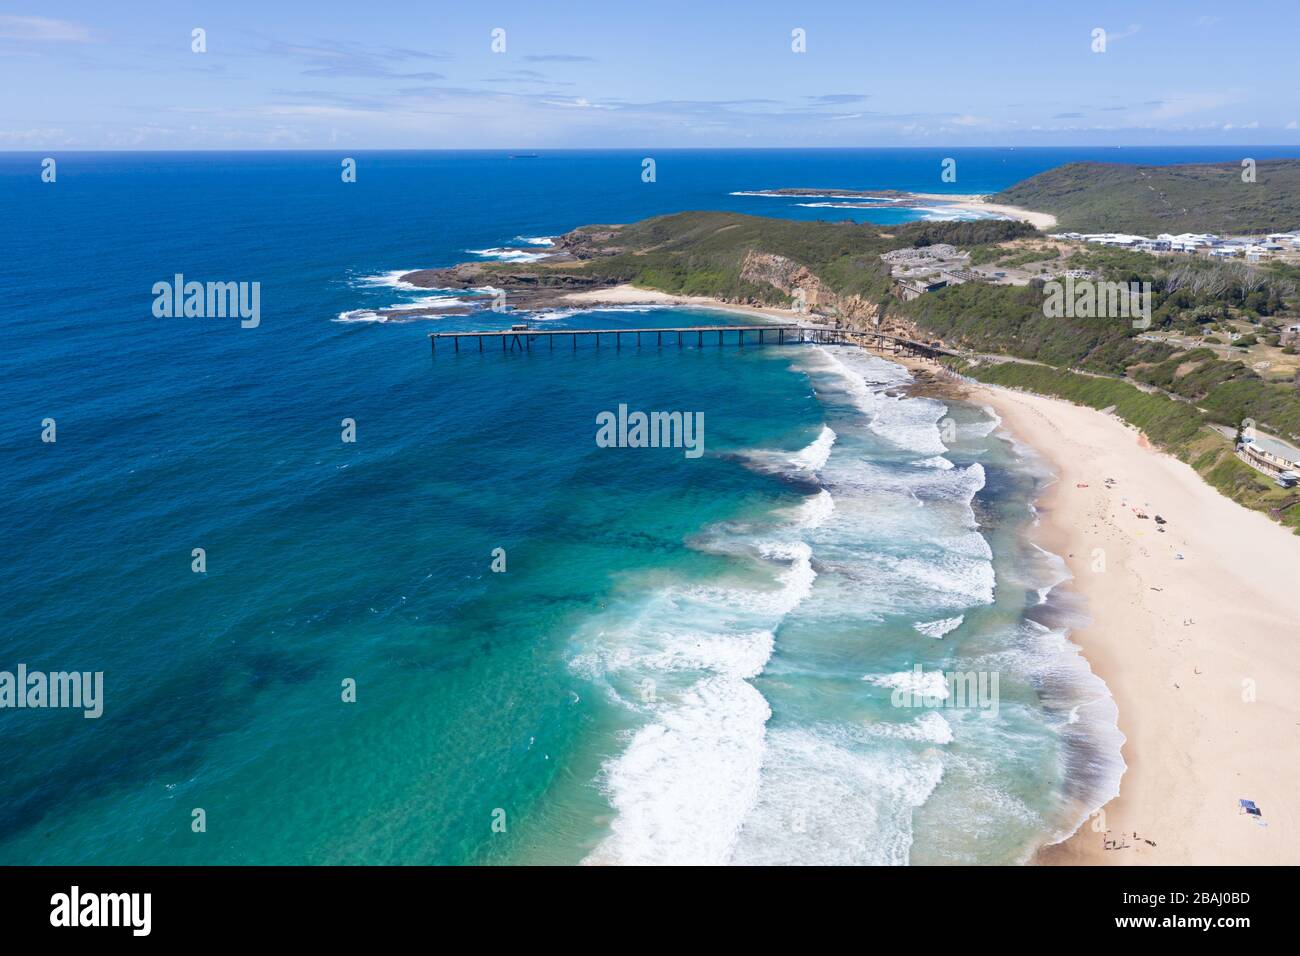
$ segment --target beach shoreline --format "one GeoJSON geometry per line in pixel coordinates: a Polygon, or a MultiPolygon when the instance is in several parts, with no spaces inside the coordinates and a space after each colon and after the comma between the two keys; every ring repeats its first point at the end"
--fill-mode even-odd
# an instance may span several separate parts
{"type": "Polygon", "coordinates": [[[967,387],[965,400],[990,406],[1002,418],[1002,429],[1035,450],[1059,478],[1037,500],[1036,544],[1062,557],[1073,578],[1062,585],[1084,595],[1092,622],[1069,635],[1115,699],[1126,767],[1118,796],[1087,818],[1071,837],[1040,848],[1034,862],[1045,865],[1293,864],[1300,860],[1300,837],[1291,800],[1300,785],[1300,666],[1293,655],[1300,617],[1300,591],[1294,585],[1300,564],[1300,537],[1220,495],[1185,464],[1154,449],[1138,431],[1112,416],[1062,401],[996,387],[977,385],[967,387]],[[1261,822],[1240,812],[1238,799],[1252,799],[1264,811],[1261,822]]]}
{"type": "MultiPolygon", "coordinates": [[[[1300,790],[1300,666],[1292,645],[1300,639],[1300,589],[1293,585],[1300,567],[1300,536],[1219,494],[1188,465],[1155,449],[1138,430],[1109,414],[1044,396],[944,377],[926,360],[889,355],[916,373],[918,389],[989,407],[1002,419],[999,430],[1034,450],[1057,477],[1039,493],[1031,541],[1061,558],[1072,577],[1058,586],[1083,596],[1090,622],[1068,634],[1116,702],[1125,768],[1117,796],[1087,816],[1071,836],[1041,846],[1029,861],[1039,865],[1183,865],[1294,864],[1300,861],[1300,829],[1290,798],[1300,790]],[[1253,800],[1264,812],[1260,820],[1239,811],[1240,799],[1253,800]]],[[[813,324],[807,313],[623,286],[568,293],[561,298],[574,307],[649,305],[717,309],[774,321],[813,324]]]]}
{"type": "Polygon", "coordinates": [[[563,302],[578,308],[595,309],[603,306],[658,305],[666,307],[693,307],[713,309],[775,320],[811,325],[816,324],[809,313],[786,309],[730,303],[712,297],[679,295],[651,289],[639,288],[628,283],[608,288],[567,293],[559,297],[563,302]]]}
{"type": "Polygon", "coordinates": [[[786,189],[745,193],[751,195],[784,196],[790,198],[816,198],[843,199],[844,203],[824,203],[832,207],[853,208],[860,206],[855,200],[873,200],[873,209],[906,208],[938,209],[950,208],[990,214],[995,218],[1007,218],[1026,222],[1043,231],[1057,226],[1057,217],[1051,214],[1010,205],[990,203],[988,194],[929,193],[892,190],[815,189],[786,189]]]}
{"type": "Polygon", "coordinates": [[[1051,214],[1008,205],[989,203],[984,195],[967,195],[932,193],[912,193],[913,198],[942,203],[943,205],[965,210],[990,213],[1025,222],[1044,232],[1057,226],[1057,217],[1051,214]]]}

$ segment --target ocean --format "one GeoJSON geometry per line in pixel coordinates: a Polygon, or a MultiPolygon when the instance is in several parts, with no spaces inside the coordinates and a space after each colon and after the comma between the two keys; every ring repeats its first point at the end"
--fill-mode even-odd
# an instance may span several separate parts
{"type": "MultiPolygon", "coordinates": [[[[511,315],[378,322],[375,310],[447,296],[402,285],[400,273],[530,247],[574,227],[697,208],[892,223],[935,212],[833,209],[744,193],[791,186],[989,192],[1071,159],[1165,162],[1238,159],[1220,149],[656,151],[656,182],[641,182],[641,152],[357,153],[357,182],[342,183],[335,153],[56,153],[57,181],[41,182],[41,154],[0,153],[0,264],[2,492],[0,670],[103,672],[103,716],[68,709],[0,708],[0,864],[657,863],[1016,863],[1073,829],[1116,789],[1121,766],[1113,703],[1067,636],[1087,611],[1072,605],[1061,563],[1026,539],[1047,469],[983,408],[908,395],[902,367],[845,347],[631,349],[431,354],[426,333],[504,323],[511,315]],[[597,447],[596,416],[619,408],[704,413],[706,449],[597,447]],[[260,321],[154,315],[154,283],[188,280],[260,283],[260,321]],[[944,673],[985,680],[977,706],[954,706],[944,673]],[[939,181],[945,156],[957,158],[957,182],[939,181]]],[[[751,322],[729,311],[624,308],[531,315],[553,329],[751,322]]]]}

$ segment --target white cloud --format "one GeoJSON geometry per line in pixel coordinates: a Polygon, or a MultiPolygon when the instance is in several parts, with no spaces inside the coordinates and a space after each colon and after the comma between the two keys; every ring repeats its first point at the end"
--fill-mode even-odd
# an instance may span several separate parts
{"type": "Polygon", "coordinates": [[[584,109],[612,109],[613,107],[601,104],[593,103],[584,97],[580,97],[572,100],[544,100],[543,102],[548,105],[584,109]]]}
{"type": "Polygon", "coordinates": [[[1142,28],[1141,24],[1132,24],[1124,30],[1116,31],[1108,31],[1106,39],[1109,44],[1136,35],[1142,28]]]}
{"type": "Polygon", "coordinates": [[[55,145],[68,145],[71,141],[63,128],[32,128],[30,129],[0,129],[0,144],[15,147],[31,148],[55,145]]]}
{"type": "Polygon", "coordinates": [[[93,38],[90,29],[83,25],[61,20],[39,17],[5,15],[0,17],[0,38],[33,41],[80,42],[90,42],[93,38]]]}
{"type": "Polygon", "coordinates": [[[1144,116],[1144,119],[1157,124],[1161,121],[1179,118],[1197,113],[1220,109],[1236,101],[1240,98],[1236,93],[1210,92],[1166,96],[1160,101],[1160,105],[1144,116]]]}

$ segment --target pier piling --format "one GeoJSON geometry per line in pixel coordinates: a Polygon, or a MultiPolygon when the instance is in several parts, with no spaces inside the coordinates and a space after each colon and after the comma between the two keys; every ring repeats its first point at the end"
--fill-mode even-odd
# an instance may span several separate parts
{"type": "Polygon", "coordinates": [[[438,339],[451,339],[454,353],[459,353],[461,337],[476,340],[480,354],[484,351],[484,342],[493,338],[500,339],[503,354],[516,350],[530,352],[533,339],[547,339],[547,351],[555,351],[555,336],[566,335],[570,337],[572,351],[577,352],[580,339],[586,338],[600,350],[603,335],[614,334],[616,351],[621,351],[622,334],[634,334],[638,351],[642,346],[642,333],[654,332],[657,349],[663,349],[663,333],[675,333],[678,348],[685,347],[686,333],[695,332],[697,348],[703,348],[704,332],[717,332],[717,346],[723,346],[725,332],[735,331],[737,349],[745,350],[747,332],[757,332],[757,345],[849,344],[876,351],[936,358],[940,356],[960,356],[959,352],[942,346],[881,332],[806,325],[765,325],[761,326],[695,326],[649,329],[519,329],[430,333],[431,354],[436,356],[438,339]],[[778,334],[775,342],[766,337],[772,330],[778,334]]]}

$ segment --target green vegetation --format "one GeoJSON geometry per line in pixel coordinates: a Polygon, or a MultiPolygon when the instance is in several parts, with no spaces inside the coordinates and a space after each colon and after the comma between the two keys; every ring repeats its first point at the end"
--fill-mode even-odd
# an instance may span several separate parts
{"type": "Polygon", "coordinates": [[[1234,234],[1295,230],[1300,224],[1300,160],[1267,160],[1256,163],[1255,182],[1243,182],[1240,163],[1163,166],[1144,166],[1088,162],[1068,164],[1037,175],[995,195],[993,201],[1051,213],[1058,217],[1059,229],[1086,232],[1116,231],[1155,235],[1161,232],[1210,232],[1234,234]]]}
{"type": "Polygon", "coordinates": [[[970,264],[973,266],[985,265],[996,261],[1004,255],[1006,250],[997,246],[982,246],[970,250],[970,264]]]}
{"type": "Polygon", "coordinates": [[[1284,263],[1253,265],[1240,261],[1220,261],[1189,256],[1159,257],[1141,252],[1100,247],[1091,247],[1074,253],[1068,260],[1069,268],[1093,270],[1108,280],[1124,282],[1151,281],[1155,296],[1153,321],[1156,326],[1180,325],[1194,332],[1196,325],[1229,318],[1236,312],[1251,321],[1284,312],[1300,288],[1300,269],[1284,263]]]}
{"type": "Polygon", "coordinates": [[[1236,458],[1229,440],[1205,427],[1206,416],[1192,405],[1158,394],[1145,393],[1126,381],[1094,377],[1050,367],[1011,362],[999,364],[951,362],[963,374],[988,383],[1023,389],[1097,409],[1112,409],[1114,414],[1140,429],[1155,445],[1188,463],[1219,492],[1251,509],[1262,510],[1300,534],[1300,494],[1280,487],[1236,458]]]}
{"type": "Polygon", "coordinates": [[[1182,353],[1155,365],[1133,368],[1130,373],[1133,380],[1155,386],[1186,399],[1204,411],[1210,421],[1233,427],[1246,418],[1253,418],[1261,428],[1293,438],[1300,437],[1300,393],[1291,385],[1266,381],[1242,362],[1221,360],[1210,349],[1198,349],[1182,353]]]}
{"type": "MultiPolygon", "coordinates": [[[[1050,249],[1000,245],[1039,234],[1025,224],[1007,221],[921,222],[887,228],[852,222],[805,222],[712,212],[690,212],[653,218],[621,227],[588,227],[576,261],[531,264],[497,263],[485,267],[505,284],[574,286],[628,282],[664,291],[775,305],[789,303],[789,291],[814,279],[840,297],[858,297],[854,321],[871,321],[883,312],[950,346],[1006,356],[1016,361],[976,363],[962,370],[989,382],[1020,387],[1114,412],[1146,433],[1152,441],[1188,462],[1222,493],[1300,528],[1300,494],[1284,492],[1234,457],[1230,442],[1207,425],[1235,427],[1245,418],[1253,418],[1262,430],[1300,441],[1300,381],[1267,381],[1246,363],[1209,348],[1189,347],[1167,337],[1186,336],[1212,343],[1203,332],[1252,329],[1237,342],[1245,348],[1276,337],[1300,302],[1300,269],[1281,265],[1262,266],[1098,248],[1075,251],[1062,265],[1089,270],[1108,282],[1151,284],[1151,327],[1138,329],[1130,319],[1047,317],[1043,282],[1020,286],[968,282],[898,302],[883,252],[944,243],[969,251],[972,262],[1022,266],[1056,257],[1050,249]]],[[[1043,204],[1010,191],[997,199],[1041,208],[1043,204]]],[[[1208,192],[1226,204],[1237,194],[1224,183],[1208,192]]],[[[1260,163],[1260,186],[1279,171],[1260,163]]],[[[1240,216],[1254,215],[1248,202],[1241,204],[1240,216]]]]}
{"type": "Polygon", "coordinates": [[[1205,419],[1195,408],[1160,394],[1147,393],[1122,380],[1090,376],[1051,367],[1012,362],[996,364],[987,363],[960,369],[963,373],[989,383],[1025,389],[1098,409],[1113,407],[1118,416],[1141,429],[1153,441],[1177,454],[1188,447],[1201,431],[1205,419]]]}
{"type": "Polygon", "coordinates": [[[1056,259],[1058,255],[1054,249],[1031,249],[1018,254],[1011,255],[997,260],[999,266],[1009,268],[1014,268],[1033,263],[1056,259]]]}
{"type": "MultiPolygon", "coordinates": [[[[1149,329],[1135,329],[1127,319],[1048,317],[1044,314],[1044,290],[1040,283],[1017,287],[968,283],[919,297],[899,309],[921,329],[971,349],[1131,380],[1163,389],[1201,408],[1212,422],[1232,426],[1250,416],[1265,430],[1300,441],[1300,391],[1292,383],[1269,382],[1241,361],[1221,359],[1209,348],[1187,350],[1139,336],[1143,333],[1171,332],[1198,335],[1203,326],[1214,327],[1233,317],[1262,322],[1291,307],[1297,297],[1294,267],[1251,268],[1242,263],[1162,258],[1134,252],[1104,249],[1075,254],[1069,265],[1093,270],[1108,281],[1152,284],[1152,322],[1149,329]]],[[[1257,342],[1257,336],[1245,335],[1237,343],[1248,346],[1257,342]]],[[[1207,335],[1205,343],[1222,344],[1224,339],[1207,335]]]]}
{"type": "Polygon", "coordinates": [[[946,341],[979,351],[1006,354],[1051,365],[1077,367],[1104,374],[1121,375],[1132,362],[1151,362],[1166,359],[1174,350],[1169,346],[1137,340],[1129,322],[1114,319],[1050,318],[1045,315],[1043,286],[1036,282],[1026,286],[999,286],[968,282],[919,297],[895,310],[922,328],[946,341]]]}
{"type": "Polygon", "coordinates": [[[1037,262],[1047,262],[1058,258],[1058,253],[1054,248],[1017,250],[1010,250],[997,246],[981,246],[970,249],[970,262],[973,267],[993,263],[1005,268],[1014,268],[1037,262]]]}
{"type": "MultiPolygon", "coordinates": [[[[1035,229],[1022,223],[999,220],[911,223],[886,230],[870,224],[795,221],[716,212],[689,212],[652,218],[628,225],[591,244],[596,256],[576,263],[523,267],[516,263],[491,264],[485,270],[517,276],[527,271],[533,271],[540,285],[564,276],[586,276],[602,282],[626,282],[673,293],[703,295],[777,305],[788,303],[790,297],[769,283],[755,283],[742,278],[743,263],[750,252],[781,256],[808,269],[837,294],[881,303],[889,296],[891,285],[888,266],[879,257],[892,249],[947,243],[964,247],[975,247],[1035,234],[1035,229]]],[[[606,227],[588,227],[585,231],[599,236],[606,227]]]]}

